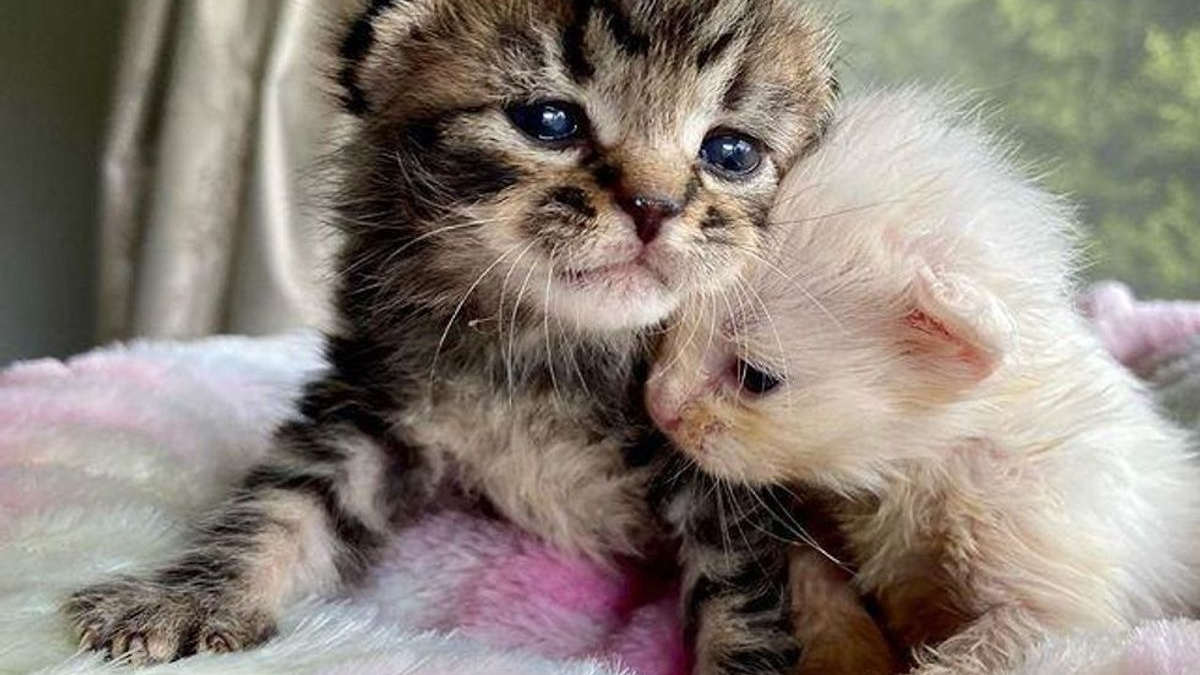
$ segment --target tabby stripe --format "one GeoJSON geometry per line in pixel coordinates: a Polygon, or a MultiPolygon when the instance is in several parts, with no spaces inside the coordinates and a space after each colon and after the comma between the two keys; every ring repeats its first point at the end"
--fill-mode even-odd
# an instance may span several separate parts
{"type": "Polygon", "coordinates": [[[199,652],[200,642],[201,624],[199,620],[195,620],[189,623],[183,634],[177,656],[181,659],[190,657],[195,655],[199,652]]]}
{"type": "Polygon", "coordinates": [[[724,109],[732,111],[740,109],[745,102],[749,94],[749,74],[744,64],[727,86],[722,98],[722,105],[724,109]]]}
{"type": "Polygon", "coordinates": [[[709,207],[706,212],[704,217],[701,222],[700,226],[702,230],[713,229],[719,229],[727,227],[729,222],[725,215],[715,207],[709,207]]]}
{"type": "Polygon", "coordinates": [[[457,148],[443,147],[441,154],[427,160],[434,165],[440,178],[439,187],[443,192],[456,196],[460,202],[476,201],[495,196],[504,191],[517,185],[523,177],[523,172],[517,167],[506,161],[501,155],[476,148],[457,148]]]}
{"type": "Polygon", "coordinates": [[[355,115],[362,115],[368,111],[369,106],[359,80],[358,69],[375,42],[375,21],[381,14],[390,9],[401,0],[372,0],[366,12],[354,22],[339,48],[339,54],[343,61],[342,67],[338,79],[344,90],[342,98],[342,102],[347,111],[355,115]]]}
{"type": "Polygon", "coordinates": [[[287,452],[288,456],[309,464],[337,464],[347,460],[348,456],[341,448],[325,443],[318,442],[312,439],[314,429],[310,423],[293,421],[284,424],[276,433],[276,438],[280,443],[281,448],[287,452]]]}
{"type": "Polygon", "coordinates": [[[733,651],[721,657],[720,662],[723,672],[729,675],[780,675],[793,671],[800,660],[803,651],[795,644],[786,647],[746,649],[733,651]]]}
{"type": "MultiPolygon", "coordinates": [[[[218,587],[238,578],[240,574],[237,557],[229,555],[227,551],[210,551],[198,550],[186,554],[183,558],[156,574],[156,580],[167,585],[210,585],[218,587]]],[[[259,524],[243,523],[236,528],[237,537],[244,537],[260,531],[267,521],[264,517],[259,524]]]]}
{"type": "Polygon", "coordinates": [[[371,438],[381,440],[391,435],[391,426],[377,411],[393,410],[399,403],[387,385],[388,373],[381,371],[380,364],[386,362],[389,352],[375,341],[350,337],[331,336],[327,341],[325,352],[326,361],[334,366],[334,372],[325,379],[308,386],[298,410],[305,421],[286,425],[281,432],[288,441],[305,441],[304,445],[325,445],[313,434],[318,428],[351,427],[371,438]]]}
{"type": "Polygon", "coordinates": [[[647,36],[637,32],[633,27],[630,19],[613,0],[595,0],[595,7],[607,15],[606,26],[620,48],[629,56],[644,56],[649,52],[650,41],[647,36]]]}
{"type": "Polygon", "coordinates": [[[559,206],[587,218],[594,218],[598,215],[596,210],[590,201],[586,192],[580,188],[568,186],[559,186],[550,190],[544,202],[544,206],[559,206]]]}
{"type": "Polygon", "coordinates": [[[476,105],[447,110],[430,117],[409,122],[401,133],[404,137],[396,160],[404,166],[396,168],[410,189],[426,199],[411,200],[419,204],[445,202],[449,195],[460,203],[467,203],[492,197],[519,183],[523,176],[521,170],[497,154],[475,146],[455,145],[453,139],[446,139],[443,130],[462,117],[485,114],[489,110],[488,106],[476,105]]]}
{"type": "Polygon", "coordinates": [[[346,511],[341,502],[336,478],[326,475],[296,472],[286,468],[267,465],[258,467],[243,481],[242,488],[249,493],[271,489],[306,494],[314,498],[324,510],[337,538],[344,546],[335,563],[342,578],[354,578],[363,572],[364,553],[380,548],[385,542],[385,534],[374,531],[355,515],[346,511]]]}
{"type": "Polygon", "coordinates": [[[595,69],[588,59],[585,53],[586,30],[592,14],[592,0],[574,0],[574,13],[573,20],[564,30],[562,41],[563,58],[573,80],[580,84],[584,84],[591,80],[595,73],[595,69]]]}
{"type": "Polygon", "coordinates": [[[766,230],[770,228],[771,224],[770,214],[772,207],[772,203],[767,201],[761,201],[752,204],[749,216],[752,223],[757,230],[766,230]]]}
{"type": "Polygon", "coordinates": [[[684,617],[685,621],[684,631],[686,644],[693,644],[699,628],[699,620],[704,606],[719,595],[721,588],[712,579],[701,575],[687,592],[686,596],[684,617]]]}
{"type": "Polygon", "coordinates": [[[738,607],[738,611],[747,614],[775,613],[781,606],[786,604],[787,596],[787,589],[781,584],[776,582],[745,591],[741,594],[743,599],[742,603],[738,607]]]}
{"type": "Polygon", "coordinates": [[[731,45],[736,36],[735,32],[731,31],[723,34],[711,43],[703,48],[696,56],[696,67],[702,71],[709,67],[713,62],[721,58],[731,45]]]}

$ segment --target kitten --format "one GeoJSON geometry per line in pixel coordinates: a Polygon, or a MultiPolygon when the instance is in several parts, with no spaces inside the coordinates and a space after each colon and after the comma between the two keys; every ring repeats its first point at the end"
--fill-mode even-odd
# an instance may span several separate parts
{"type": "Polygon", "coordinates": [[[1103,350],[1072,306],[1073,226],[1068,208],[1021,177],[1006,155],[974,125],[930,97],[903,92],[870,96],[841,109],[820,148],[785,179],[773,220],[781,246],[751,274],[740,304],[698,303],[680,319],[648,384],[648,404],[657,422],[701,468],[735,484],[797,486],[823,493],[861,590],[877,602],[889,634],[914,655],[918,675],[999,673],[1046,636],[1076,630],[1126,628],[1141,620],[1189,613],[1200,608],[1200,471],[1182,433],[1158,415],[1144,389],[1103,350]]]}
{"type": "Polygon", "coordinates": [[[296,416],[277,431],[274,451],[200,529],[186,552],[162,570],[92,586],[74,595],[67,608],[84,646],[137,663],[168,661],[197,652],[235,651],[268,639],[285,604],[303,595],[326,592],[364,575],[396,526],[403,526],[444,493],[479,499],[500,515],[562,547],[600,558],[645,554],[662,535],[647,500],[656,447],[641,405],[641,378],[655,330],[686,298],[714,293],[732,280],[761,245],[781,171],[817,140],[834,96],[829,34],[794,0],[372,0],[353,21],[339,52],[338,80],[357,125],[346,148],[339,221],[346,234],[337,294],[340,328],[328,341],[329,374],[308,388],[296,416]]]}

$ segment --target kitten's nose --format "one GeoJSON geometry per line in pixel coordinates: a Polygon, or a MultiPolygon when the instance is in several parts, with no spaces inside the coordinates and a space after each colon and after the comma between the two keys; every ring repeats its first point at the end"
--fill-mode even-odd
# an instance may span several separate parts
{"type": "Polygon", "coordinates": [[[665,221],[680,214],[684,207],[676,200],[665,197],[635,194],[619,196],[617,201],[620,207],[630,215],[634,221],[638,238],[644,243],[648,244],[657,238],[665,221]]]}

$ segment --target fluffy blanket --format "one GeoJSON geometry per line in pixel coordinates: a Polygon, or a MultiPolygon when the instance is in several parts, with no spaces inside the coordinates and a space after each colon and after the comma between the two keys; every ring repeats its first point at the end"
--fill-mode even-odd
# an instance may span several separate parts
{"type": "MultiPolygon", "coordinates": [[[[287,411],[302,382],[322,368],[313,335],[261,340],[218,338],[190,345],[140,343],[96,352],[67,362],[41,361],[17,365],[0,375],[0,673],[90,673],[106,671],[96,656],[79,654],[55,606],[73,588],[116,572],[136,571],[165,558],[176,548],[187,521],[216,500],[235,477],[264,452],[269,431],[287,411]]],[[[461,674],[598,675],[626,670],[653,675],[673,675],[684,670],[672,595],[626,569],[606,569],[559,554],[504,524],[447,511],[403,533],[367,587],[330,602],[308,604],[289,614],[278,639],[262,650],[224,657],[202,657],[148,671],[184,673],[461,674]]]]}
{"type": "MultiPolygon", "coordinates": [[[[110,574],[144,569],[174,552],[190,518],[220,498],[231,481],[263,452],[271,428],[284,416],[302,384],[322,369],[315,336],[304,335],[269,339],[217,338],[190,345],[141,343],[106,349],[65,362],[49,360],[19,364],[0,373],[0,674],[80,675],[118,670],[91,654],[79,654],[57,607],[68,591],[110,574]]],[[[687,669],[671,583],[642,576],[633,568],[608,569],[558,553],[506,525],[462,513],[444,512],[401,534],[368,585],[341,598],[305,604],[288,613],[279,636],[263,648],[240,654],[198,657],[144,671],[150,673],[224,674],[317,673],[335,675],[617,675],[682,675],[687,669]]],[[[1088,636],[1046,645],[1018,675],[1200,675],[1200,623],[1178,622],[1149,625],[1128,635],[1088,636]]],[[[1087,304],[1099,323],[1117,316],[1094,297],[1087,304]]]]}

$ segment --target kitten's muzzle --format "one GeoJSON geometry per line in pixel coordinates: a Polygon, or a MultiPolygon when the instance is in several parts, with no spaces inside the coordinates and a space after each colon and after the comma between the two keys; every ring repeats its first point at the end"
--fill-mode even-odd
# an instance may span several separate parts
{"type": "Polygon", "coordinates": [[[631,194],[619,194],[616,200],[621,209],[633,219],[639,240],[646,244],[653,242],[659,235],[665,222],[683,213],[683,204],[679,201],[671,198],[651,195],[631,194]]]}
{"type": "Polygon", "coordinates": [[[670,435],[677,431],[683,421],[685,410],[694,403],[711,396],[720,388],[720,379],[711,376],[702,369],[692,370],[686,366],[680,366],[679,370],[673,367],[670,372],[655,369],[645,386],[645,403],[652,420],[660,429],[670,435]]]}

